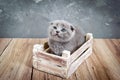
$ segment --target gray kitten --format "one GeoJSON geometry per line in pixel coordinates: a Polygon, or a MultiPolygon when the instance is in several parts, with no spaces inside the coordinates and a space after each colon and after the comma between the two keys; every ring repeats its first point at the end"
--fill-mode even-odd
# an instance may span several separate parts
{"type": "Polygon", "coordinates": [[[85,35],[79,30],[73,26],[73,25],[66,21],[62,20],[56,20],[52,22],[51,21],[48,32],[49,35],[48,44],[53,53],[60,56],[62,55],[62,51],[65,50],[67,50],[71,52],[71,53],[73,52],[85,42],[85,35]]]}

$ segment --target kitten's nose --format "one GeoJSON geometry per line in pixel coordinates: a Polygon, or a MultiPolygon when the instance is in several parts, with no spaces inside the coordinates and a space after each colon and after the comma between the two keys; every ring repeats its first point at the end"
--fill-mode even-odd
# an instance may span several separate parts
{"type": "Polygon", "coordinates": [[[56,33],[59,33],[59,31],[56,31],[56,33]]]}

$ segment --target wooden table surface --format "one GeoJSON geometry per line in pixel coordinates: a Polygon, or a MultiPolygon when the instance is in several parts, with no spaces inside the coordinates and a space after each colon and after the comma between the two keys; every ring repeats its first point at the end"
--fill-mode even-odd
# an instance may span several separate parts
{"type": "MultiPolygon", "coordinates": [[[[34,44],[38,44],[42,43],[47,40],[45,39],[30,39],[32,38],[27,39],[17,38],[18,39],[2,38],[0,40],[0,80],[65,80],[67,79],[62,79],[62,78],[51,75],[37,70],[32,67],[32,49],[34,44]]],[[[68,79],[67,80],[120,80],[120,39],[94,39],[93,52],[91,56],[82,63],[74,74],[68,79]]]]}

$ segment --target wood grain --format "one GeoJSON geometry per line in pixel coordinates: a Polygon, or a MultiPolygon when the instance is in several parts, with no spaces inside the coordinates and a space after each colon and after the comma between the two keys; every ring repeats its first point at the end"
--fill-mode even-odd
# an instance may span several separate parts
{"type": "Polygon", "coordinates": [[[9,38],[0,38],[0,54],[1,56],[3,52],[7,47],[11,41],[13,39],[9,38]]]}
{"type": "Polygon", "coordinates": [[[12,41],[0,57],[0,80],[22,80],[20,79],[25,80],[29,80],[31,79],[32,67],[32,50],[33,46],[35,43],[39,43],[40,41],[41,40],[25,39],[13,39],[12,41]]]}
{"type": "Polygon", "coordinates": [[[92,55],[81,64],[75,73],[72,74],[69,79],[65,79],[46,73],[40,71],[33,68],[32,65],[32,49],[34,44],[37,44],[42,43],[46,41],[46,39],[12,39],[11,43],[10,41],[4,38],[2,39],[0,39],[0,50],[2,55],[0,57],[0,80],[120,80],[120,39],[94,39],[93,44],[93,51],[92,55]]]}

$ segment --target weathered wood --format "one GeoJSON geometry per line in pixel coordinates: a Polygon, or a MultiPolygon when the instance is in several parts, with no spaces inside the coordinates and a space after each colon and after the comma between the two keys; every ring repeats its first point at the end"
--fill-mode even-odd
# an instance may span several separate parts
{"type": "Polygon", "coordinates": [[[90,56],[92,52],[92,48],[88,48],[85,52],[86,53],[83,53],[80,57],[79,55],[78,59],[73,62],[70,66],[68,70],[68,76],[67,77],[71,76],[72,73],[76,71],[76,70],[84,60],[90,56]]]}
{"type": "Polygon", "coordinates": [[[40,57],[41,58],[49,62],[53,63],[57,65],[64,66],[66,66],[67,60],[65,58],[51,54],[41,51],[40,51],[36,53],[36,56],[33,56],[33,59],[38,59],[38,61],[40,57]]]}
{"type": "Polygon", "coordinates": [[[84,44],[75,52],[71,55],[69,59],[70,59],[69,62],[70,60],[69,64],[68,75],[68,78],[72,73],[76,71],[76,70],[79,66],[85,59],[91,55],[92,51],[93,37],[91,33],[88,33],[86,36],[86,40],[85,44],[84,44]]]}
{"type": "Polygon", "coordinates": [[[39,61],[34,59],[33,62],[34,68],[35,68],[42,71],[52,74],[63,77],[66,77],[67,76],[67,72],[66,68],[56,65],[53,63],[48,63],[48,61],[43,60],[39,61]]]}
{"type": "Polygon", "coordinates": [[[77,50],[70,56],[69,61],[70,61],[69,64],[71,64],[75,59],[76,61],[77,57],[81,55],[85,50],[91,46],[92,48],[93,38],[92,33],[91,35],[90,33],[86,35],[86,39],[87,41],[77,50]]]}

